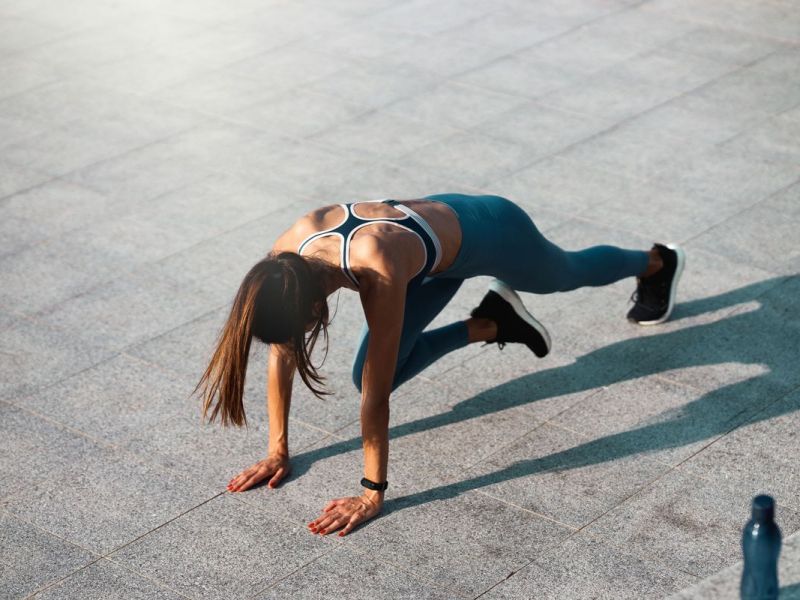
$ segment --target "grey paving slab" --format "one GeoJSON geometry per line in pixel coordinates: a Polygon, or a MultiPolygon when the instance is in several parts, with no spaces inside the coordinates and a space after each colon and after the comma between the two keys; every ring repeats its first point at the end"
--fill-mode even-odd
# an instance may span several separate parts
{"type": "Polygon", "coordinates": [[[776,162],[784,162],[788,164],[800,164],[800,155],[794,143],[800,131],[800,122],[779,116],[766,120],[755,127],[738,135],[724,143],[723,147],[734,149],[746,155],[753,155],[766,157],[776,162]]]}
{"type": "Polygon", "coordinates": [[[110,560],[189,597],[223,598],[248,596],[255,594],[331,550],[332,546],[298,526],[273,517],[261,510],[224,495],[215,498],[109,556],[110,560]],[[187,545],[187,538],[193,541],[187,545]]]}
{"type": "Polygon", "coordinates": [[[375,111],[354,118],[310,137],[312,141],[328,146],[358,152],[364,152],[371,155],[391,159],[413,152],[424,146],[457,133],[457,129],[446,125],[426,124],[395,114],[382,111],[375,111]]]}
{"type": "Polygon", "coordinates": [[[230,72],[257,79],[275,91],[284,91],[300,85],[324,78],[351,65],[352,61],[346,58],[333,55],[326,55],[313,50],[289,44],[279,48],[273,49],[263,54],[237,62],[229,67],[230,72]]]}
{"type": "Polygon", "coordinates": [[[745,2],[731,1],[725,6],[704,6],[702,10],[692,11],[692,4],[680,0],[667,2],[660,2],[649,8],[655,11],[662,12],[666,10],[673,14],[684,14],[700,22],[719,27],[723,26],[747,31],[754,34],[791,41],[796,38],[797,29],[793,27],[796,23],[793,18],[783,18],[786,2],[778,2],[764,10],[759,10],[745,2]],[[726,16],[731,9],[735,9],[736,15],[732,18],[726,16]]]}
{"type": "Polygon", "coordinates": [[[509,140],[531,148],[531,158],[545,157],[611,127],[613,123],[603,119],[580,115],[555,109],[533,102],[513,109],[478,125],[475,130],[493,137],[509,140]]]}
{"type": "MultiPolygon", "coordinates": [[[[779,112],[796,106],[800,100],[800,85],[794,77],[783,77],[771,70],[758,67],[758,62],[723,76],[696,91],[696,94],[718,104],[723,112],[734,110],[751,110],[755,108],[772,112],[779,112]],[[757,97],[764,100],[756,100],[753,92],[757,88],[760,92],[757,97]]],[[[767,60],[768,56],[761,61],[767,60]]]]}
{"type": "MultiPolygon", "coordinates": [[[[235,14],[210,4],[206,9],[209,24],[221,23],[232,31],[238,31],[245,37],[262,38],[266,40],[276,38],[282,48],[290,39],[294,45],[301,45],[305,40],[316,36],[323,37],[347,27],[350,17],[344,4],[342,10],[337,10],[329,4],[316,3],[312,12],[307,5],[279,2],[270,2],[269,10],[264,10],[264,4],[253,2],[246,3],[235,14]],[[285,23],[293,23],[292,27],[287,27],[285,23]]],[[[377,2],[375,9],[380,9],[382,5],[377,2]]]]}
{"type": "Polygon", "coordinates": [[[526,98],[494,92],[452,82],[446,82],[430,90],[419,93],[409,98],[395,102],[386,107],[387,111],[401,116],[408,115],[426,122],[435,122],[458,128],[469,128],[498,115],[526,103],[526,98]]]}
{"type": "Polygon", "coordinates": [[[760,205],[741,212],[718,226],[711,229],[693,240],[693,245],[706,250],[720,253],[735,261],[760,268],[772,273],[788,275],[797,273],[798,253],[791,246],[787,247],[780,241],[792,238],[794,230],[792,222],[787,220],[783,211],[760,205]],[[745,223],[749,225],[745,228],[741,227],[745,223]]]}
{"type": "MultiPolygon", "coordinates": [[[[617,175],[595,167],[590,164],[557,156],[538,161],[491,183],[493,189],[518,203],[534,210],[539,207],[566,215],[571,220],[592,205],[601,206],[609,196],[613,197],[619,194],[630,195],[641,185],[641,181],[617,175]]],[[[538,228],[539,223],[534,214],[533,219],[538,228]]]]}
{"type": "Polygon", "coordinates": [[[436,38],[443,38],[447,41],[456,40],[498,49],[505,54],[529,47],[537,43],[567,31],[574,26],[574,20],[565,16],[561,18],[540,13],[534,16],[507,6],[503,6],[478,18],[466,22],[437,35],[436,38]],[[502,36],[493,35],[496,30],[502,30],[506,33],[502,36]]]}
{"type": "Polygon", "coordinates": [[[19,598],[26,597],[38,589],[64,577],[97,559],[95,555],[88,551],[47,533],[29,524],[14,518],[5,513],[0,513],[0,547],[4,559],[0,567],[0,592],[6,598],[19,598]]]}
{"type": "Polygon", "coordinates": [[[176,190],[208,176],[208,170],[198,168],[198,160],[185,153],[176,152],[173,146],[173,139],[162,142],[146,145],[116,157],[106,159],[68,174],[65,178],[118,199],[132,206],[140,205],[170,191],[176,190]]]}
{"type": "Polygon", "coordinates": [[[645,455],[665,463],[676,466],[695,455],[721,437],[736,425],[736,418],[746,405],[727,396],[712,393],[707,395],[697,390],[674,384],[658,375],[634,377],[599,390],[552,419],[554,423],[581,433],[588,439],[613,444],[622,455],[645,455]]]}
{"type": "Polygon", "coordinates": [[[221,70],[217,70],[198,74],[190,78],[166,85],[152,92],[151,95],[177,106],[184,107],[217,116],[221,116],[273,95],[269,88],[264,86],[259,80],[221,70]]]}
{"type": "Polygon", "coordinates": [[[121,567],[108,560],[102,559],[75,573],[69,577],[37,594],[36,598],[64,598],[113,599],[123,600],[132,599],[165,599],[176,600],[183,597],[170,590],[121,567]]]}
{"type": "Polygon", "coordinates": [[[424,578],[452,588],[464,595],[474,597],[567,537],[572,530],[475,492],[467,492],[457,487],[453,490],[436,488],[400,497],[385,504],[386,515],[358,529],[360,535],[347,534],[352,539],[343,541],[379,560],[399,564],[424,578]],[[505,525],[502,531],[494,525],[502,521],[505,525]]]}
{"type": "MultiPolygon", "coordinates": [[[[145,222],[148,228],[167,231],[171,244],[160,250],[155,242],[147,245],[154,251],[168,255],[174,247],[177,252],[205,242],[209,239],[228,232],[272,213],[278,213],[281,208],[294,204],[297,199],[273,190],[265,198],[265,190],[249,185],[236,176],[221,173],[211,175],[185,187],[158,197],[156,201],[136,209],[134,217],[137,221],[145,222]]],[[[90,236],[101,240],[102,235],[98,232],[90,236]]],[[[298,218],[305,212],[298,208],[298,218]]],[[[162,258],[157,254],[152,254],[155,259],[162,258]]],[[[269,245],[265,238],[264,245],[268,249],[269,245]]]]}
{"type": "MultiPolygon", "coordinates": [[[[686,139],[669,135],[662,131],[656,136],[649,132],[632,128],[621,127],[605,131],[594,137],[559,153],[556,157],[574,160],[596,169],[601,169],[634,179],[651,180],[666,171],[669,175],[664,184],[674,189],[700,193],[705,192],[705,188],[695,189],[688,187],[688,183],[677,178],[678,163],[686,170],[685,164],[692,165],[700,161],[697,157],[703,147],[687,146],[686,139]]],[[[708,152],[705,156],[716,162],[716,153],[708,152]]],[[[714,189],[710,192],[724,197],[718,190],[714,189]]],[[[711,168],[705,162],[703,166],[707,169],[711,168]]]]}
{"type": "Polygon", "coordinates": [[[334,98],[338,100],[360,105],[372,110],[382,108],[398,100],[414,96],[433,86],[437,81],[436,75],[426,72],[421,66],[410,64],[396,64],[389,68],[379,59],[366,61],[362,60],[347,68],[302,86],[299,93],[311,92],[334,98]]]}
{"type": "MultiPolygon", "coordinates": [[[[425,35],[395,31],[378,27],[373,21],[369,27],[363,28],[351,23],[344,31],[331,31],[323,38],[317,38],[305,41],[322,52],[339,54],[356,59],[377,59],[387,54],[399,52],[412,45],[419,43],[425,39],[425,35]]],[[[369,20],[369,13],[377,13],[381,10],[376,3],[364,3],[358,0],[357,4],[363,4],[358,11],[366,13],[360,16],[364,19],[369,20]]],[[[343,9],[344,3],[338,3],[334,6],[329,7],[334,10],[343,9]]],[[[390,7],[393,3],[385,1],[385,8],[390,7]]]]}
{"type": "Polygon", "coordinates": [[[580,217],[593,223],[630,231],[650,240],[677,243],[694,238],[738,212],[739,206],[734,203],[728,207],[709,202],[708,199],[690,191],[674,190],[666,183],[639,182],[628,177],[608,175],[609,186],[605,188],[595,189],[594,194],[598,201],[590,203],[580,213],[580,217]]]}
{"type": "Polygon", "coordinates": [[[346,547],[340,547],[322,556],[254,597],[260,600],[299,597],[324,599],[334,595],[339,598],[352,599],[362,598],[366,595],[381,597],[412,599],[421,597],[439,599],[453,598],[456,591],[437,586],[434,582],[424,580],[394,566],[373,559],[369,553],[362,553],[346,547]]]}
{"type": "Polygon", "coordinates": [[[0,399],[11,400],[21,397],[32,392],[41,387],[51,384],[91,366],[109,357],[111,353],[96,344],[78,340],[62,329],[25,318],[14,316],[3,330],[3,346],[4,358],[0,365],[0,399]]]}
{"type": "Polygon", "coordinates": [[[170,280],[139,272],[118,278],[62,302],[56,306],[36,313],[41,322],[59,327],[74,339],[103,348],[110,352],[118,351],[127,346],[150,338],[198,317],[217,305],[215,300],[206,296],[201,289],[191,289],[176,285],[170,280]]]}
{"type": "Polygon", "coordinates": [[[574,528],[584,527],[667,471],[668,467],[624,446],[615,439],[599,439],[591,441],[571,431],[545,423],[519,439],[513,441],[489,458],[468,470],[468,478],[449,487],[478,489],[487,496],[510,503],[574,528]]]}
{"type": "Polygon", "coordinates": [[[390,197],[397,199],[411,198],[419,198],[432,194],[431,190],[445,190],[458,193],[478,193],[477,189],[458,179],[457,174],[450,171],[423,171],[402,161],[394,162],[377,161],[357,164],[359,178],[348,178],[341,181],[336,176],[331,193],[322,193],[317,197],[338,199],[372,199],[390,197]]]}
{"type": "Polygon", "coordinates": [[[427,35],[434,35],[453,28],[482,16],[491,10],[491,7],[470,4],[466,5],[453,0],[446,0],[433,6],[420,0],[414,0],[400,5],[394,5],[369,17],[366,21],[369,25],[394,31],[405,32],[427,35]],[[421,10],[427,16],[421,23],[419,17],[421,10]]]}
{"type": "Polygon", "coordinates": [[[29,166],[52,175],[63,175],[71,171],[97,162],[107,157],[121,154],[140,145],[139,140],[125,134],[94,131],[88,131],[79,125],[66,125],[11,144],[3,148],[4,157],[10,162],[23,166],[29,166]]]}
{"type": "Polygon", "coordinates": [[[287,140],[280,143],[265,142],[260,154],[252,151],[243,153],[240,160],[223,165],[223,170],[239,176],[257,186],[267,189],[276,189],[300,198],[315,198],[336,199],[346,197],[350,194],[349,189],[361,189],[361,183],[352,177],[352,172],[367,173],[376,165],[375,161],[363,155],[341,150],[336,150],[308,142],[292,141],[287,140]],[[263,164],[270,164],[270,169],[264,169],[263,164]]]}
{"type": "Polygon", "coordinates": [[[724,25],[719,27],[700,25],[698,27],[666,44],[666,48],[708,58],[714,61],[728,63],[734,65],[745,65],[766,55],[780,48],[781,44],[777,40],[748,33],[739,29],[727,29],[724,25]]]}
{"type": "MultiPolygon", "coordinates": [[[[37,244],[0,258],[0,276],[5,284],[0,289],[0,302],[6,305],[19,307],[20,312],[29,315],[51,308],[66,300],[118,275],[121,269],[131,265],[132,258],[130,253],[126,261],[124,255],[107,256],[97,246],[93,247],[78,243],[80,236],[74,231],[51,238],[44,243],[37,244]]],[[[135,238],[128,233],[128,251],[132,251],[131,244],[135,238]]],[[[119,244],[126,242],[123,237],[119,244]]]]}
{"type": "MultiPolygon", "coordinates": [[[[722,487],[692,476],[677,468],[598,519],[585,529],[587,533],[643,558],[669,564],[675,568],[699,577],[711,575],[739,558],[741,529],[749,517],[751,496],[722,487]]],[[[795,531],[798,526],[800,515],[788,508],[779,505],[776,511],[779,526],[787,531],[795,531]]]]}
{"type": "Polygon", "coordinates": [[[587,535],[579,533],[569,538],[552,552],[540,557],[491,589],[484,597],[489,599],[530,597],[545,598],[632,598],[658,597],[693,583],[696,579],[689,575],[667,565],[645,560],[636,555],[608,545],[587,535]]]}
{"type": "MultiPolygon", "coordinates": [[[[151,61],[156,60],[160,57],[166,57],[187,60],[202,67],[203,71],[223,70],[225,67],[283,45],[296,37],[296,32],[289,28],[280,28],[273,26],[269,32],[264,28],[261,35],[253,35],[252,31],[242,30],[238,25],[252,24],[253,18],[266,9],[266,6],[251,2],[242,2],[233,9],[212,21],[213,25],[181,36],[171,36],[151,52],[138,56],[151,61]]],[[[269,11],[281,10],[281,3],[272,2],[269,11]]],[[[206,3],[205,8],[214,8],[206,3]]]]}
{"type": "Polygon", "coordinates": [[[739,427],[722,438],[686,463],[686,470],[716,483],[721,487],[731,486],[744,493],[749,493],[753,496],[763,493],[770,494],[784,505],[796,510],[800,507],[798,500],[798,473],[792,457],[796,454],[796,433],[800,416],[800,395],[796,392],[766,406],[764,410],[754,415],[739,427]]]}
{"type": "Polygon", "coordinates": [[[309,89],[290,91],[255,102],[251,102],[239,111],[228,105],[228,118],[254,127],[273,135],[285,135],[298,138],[303,138],[319,133],[366,112],[368,108],[357,101],[351,101],[315,92],[309,89]]]}
{"type": "Polygon", "coordinates": [[[690,242],[684,246],[687,263],[679,285],[678,300],[671,320],[663,325],[661,329],[681,328],[687,323],[701,323],[718,320],[721,315],[732,312],[753,301],[769,289],[781,283],[785,278],[775,276],[771,272],[741,263],[732,256],[702,249],[690,242]]]}
{"type": "Polygon", "coordinates": [[[0,178],[0,198],[4,198],[17,192],[25,190],[52,179],[51,175],[27,168],[2,160],[0,160],[0,173],[3,175],[0,178]]]}
{"type": "Polygon", "coordinates": [[[797,183],[771,196],[762,202],[761,205],[778,211],[788,218],[796,218],[800,212],[800,183],[797,183]]]}
{"type": "Polygon", "coordinates": [[[629,130],[638,130],[656,139],[665,135],[679,137],[701,145],[707,145],[723,142],[752,127],[756,127],[762,121],[768,118],[771,113],[758,106],[745,108],[721,106],[718,102],[692,92],[675,97],[668,101],[634,117],[625,123],[624,127],[629,130]]]}
{"type": "Polygon", "coordinates": [[[547,94],[539,98],[540,103],[557,108],[594,116],[615,121],[622,121],[675,97],[678,93],[669,87],[662,85],[657,86],[641,83],[628,75],[604,71],[565,88],[547,94]]]}
{"type": "Polygon", "coordinates": [[[45,480],[19,490],[2,501],[3,508],[11,514],[55,535],[98,554],[104,554],[125,545],[213,497],[215,493],[213,489],[193,482],[188,477],[140,462],[119,451],[98,448],[92,452],[74,458],[69,466],[45,480]]]}
{"type": "Polygon", "coordinates": [[[666,87],[679,92],[686,92],[699,87],[737,68],[736,66],[698,56],[689,56],[684,52],[670,48],[659,48],[640,54],[608,68],[605,72],[634,82],[657,87],[666,87]]]}
{"type": "Polygon", "coordinates": [[[509,174],[531,163],[535,158],[534,151],[525,145],[473,132],[456,134],[424,146],[401,157],[403,163],[419,170],[428,170],[475,187],[483,187],[488,185],[494,180],[509,174]],[[480,170],[477,165],[483,165],[480,170]]]}
{"type": "Polygon", "coordinates": [[[606,36],[602,33],[582,27],[519,51],[515,55],[526,61],[544,62],[584,74],[590,74],[643,52],[649,47],[644,42],[626,37],[622,38],[606,36]]]}
{"type": "Polygon", "coordinates": [[[13,55],[0,61],[0,76],[5,83],[0,97],[5,97],[14,95],[56,80],[60,77],[56,70],[45,65],[28,60],[16,58],[13,55]]]}
{"type": "Polygon", "coordinates": [[[58,475],[80,457],[98,450],[97,444],[90,440],[52,422],[5,402],[0,402],[0,414],[2,414],[2,462],[0,462],[0,480],[3,498],[23,490],[27,487],[38,485],[58,475]]]}
{"type": "Polygon", "coordinates": [[[392,69],[396,66],[418,68],[440,79],[447,79],[464,72],[487,64],[506,54],[508,50],[492,43],[476,39],[457,28],[425,39],[416,44],[403,48],[390,55],[384,55],[376,61],[384,68],[392,69]]]}
{"type": "Polygon", "coordinates": [[[36,87],[24,92],[0,100],[0,111],[6,117],[24,118],[34,122],[54,126],[65,126],[88,114],[102,114],[117,102],[122,102],[130,95],[93,83],[65,77],[52,83],[36,87]]]}
{"type": "Polygon", "coordinates": [[[549,63],[530,60],[524,60],[513,55],[503,56],[487,64],[467,71],[452,78],[454,81],[502,93],[518,95],[533,99],[571,84],[580,77],[579,73],[549,63]]]}
{"type": "Polygon", "coordinates": [[[146,361],[121,353],[110,359],[19,400],[18,403],[85,433],[96,439],[115,444],[133,435],[152,430],[165,420],[177,415],[196,415],[196,402],[188,398],[194,382],[146,361]]]}
{"type": "Polygon", "coordinates": [[[24,14],[12,13],[3,20],[2,36],[3,42],[0,49],[3,53],[14,54],[29,47],[33,47],[52,40],[60,35],[58,31],[24,14]]]}
{"type": "Polygon", "coordinates": [[[0,204],[0,217],[2,221],[0,228],[0,235],[4,241],[0,254],[10,254],[26,247],[109,216],[120,207],[114,200],[84,187],[62,180],[53,180],[11,196],[0,204]]]}

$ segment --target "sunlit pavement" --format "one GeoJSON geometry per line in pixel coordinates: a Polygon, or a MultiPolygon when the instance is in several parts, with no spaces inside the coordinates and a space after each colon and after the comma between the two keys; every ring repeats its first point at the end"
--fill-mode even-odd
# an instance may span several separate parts
{"type": "MultiPolygon", "coordinates": [[[[785,540],[781,563],[783,598],[800,590],[800,477],[800,277],[800,11],[792,1],[458,0],[235,0],[1,0],[0,5],[0,560],[0,596],[60,598],[660,598],[732,598],[738,591],[741,532],[754,494],[773,494],[785,540]],[[305,527],[331,498],[361,493],[359,396],[349,370],[363,318],[356,293],[331,299],[330,350],[322,370],[334,395],[318,401],[296,377],[290,431],[294,473],[280,488],[227,494],[227,481],[266,452],[265,347],[253,345],[246,391],[247,431],[201,424],[194,387],[204,370],[241,278],[293,221],[315,206],[373,198],[413,198],[440,192],[497,193],[520,203],[548,238],[570,250],[601,243],[643,249],[658,241],[680,243],[688,259],[671,322],[643,329],[625,321],[634,281],[546,296],[522,295],[527,307],[550,329],[554,351],[541,361],[522,346],[472,345],[444,357],[392,395],[389,486],[383,515],[343,538],[312,536],[305,527]]],[[[489,281],[469,279],[432,327],[467,317],[489,281]]]]}

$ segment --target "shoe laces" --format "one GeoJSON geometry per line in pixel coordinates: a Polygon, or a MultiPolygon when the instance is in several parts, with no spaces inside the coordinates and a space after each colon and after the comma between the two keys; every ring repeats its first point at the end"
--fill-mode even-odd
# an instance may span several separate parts
{"type": "Polygon", "coordinates": [[[667,280],[657,281],[647,281],[639,279],[638,285],[629,299],[636,304],[647,306],[659,306],[663,303],[668,285],[667,280]]]}

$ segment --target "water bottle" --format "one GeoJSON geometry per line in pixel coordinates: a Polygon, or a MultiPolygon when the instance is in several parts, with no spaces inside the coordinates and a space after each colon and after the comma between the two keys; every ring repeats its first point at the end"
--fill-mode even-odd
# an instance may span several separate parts
{"type": "Polygon", "coordinates": [[[779,587],[777,569],[781,543],[781,533],[774,520],[774,499],[766,495],[759,495],[752,500],[752,517],[743,530],[742,545],[744,560],[744,568],[741,581],[740,592],[741,600],[777,600],[779,587]]]}

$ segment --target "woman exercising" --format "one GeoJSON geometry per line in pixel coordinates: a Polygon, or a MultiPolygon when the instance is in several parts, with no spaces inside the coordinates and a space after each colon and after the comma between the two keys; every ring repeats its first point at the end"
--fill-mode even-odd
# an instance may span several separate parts
{"type": "Polygon", "coordinates": [[[294,371],[317,397],[330,393],[318,386],[324,381],[309,358],[321,331],[326,337],[329,318],[327,296],[341,288],[358,291],[366,319],[353,363],[352,380],[362,396],[360,413],[364,456],[363,495],[332,500],[308,527],[312,533],[343,535],[380,512],[387,483],[389,406],[391,392],[445,354],[474,342],[525,344],[539,358],[551,350],[548,331],[526,310],[515,290],[543,294],[609,284],[629,276],[638,278],[628,319],[644,326],[664,322],[673,310],[677,285],[684,263],[684,254],[678,246],[655,244],[649,252],[602,245],[578,251],[564,251],[543,237],[525,211],[507,198],[490,195],[437,194],[414,200],[374,200],[324,206],[301,218],[278,238],[269,254],[250,269],[239,288],[213,356],[195,391],[202,386],[203,415],[213,421],[219,416],[223,424],[244,425],[243,389],[252,336],[269,345],[268,380],[269,456],[232,478],[227,487],[230,492],[242,492],[265,480],[273,488],[290,473],[287,427],[294,371]],[[423,331],[451,299],[465,279],[477,276],[494,276],[485,296],[467,319],[428,331],[423,331]]]}

